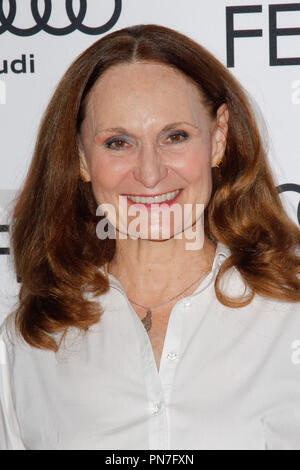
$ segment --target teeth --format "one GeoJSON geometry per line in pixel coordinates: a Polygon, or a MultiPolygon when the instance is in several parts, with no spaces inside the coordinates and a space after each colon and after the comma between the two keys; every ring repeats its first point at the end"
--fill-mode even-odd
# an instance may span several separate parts
{"type": "Polygon", "coordinates": [[[160,203],[165,201],[174,199],[176,197],[180,190],[177,190],[172,192],[166,193],[162,195],[153,197],[146,197],[130,196],[126,196],[132,201],[138,203],[149,203],[147,204],[154,203],[160,203]]]}

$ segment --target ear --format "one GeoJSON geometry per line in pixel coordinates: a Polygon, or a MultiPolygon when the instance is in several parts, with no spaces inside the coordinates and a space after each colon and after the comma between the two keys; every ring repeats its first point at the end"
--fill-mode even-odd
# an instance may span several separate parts
{"type": "Polygon", "coordinates": [[[214,128],[212,134],[212,148],[211,163],[211,167],[215,167],[217,162],[223,158],[225,152],[227,140],[228,128],[229,113],[228,108],[226,103],[223,103],[218,109],[215,123],[214,128]]]}
{"type": "Polygon", "coordinates": [[[81,136],[77,136],[77,145],[80,163],[80,173],[81,177],[84,182],[88,182],[92,180],[91,179],[84,150],[80,137],[81,136]]]}

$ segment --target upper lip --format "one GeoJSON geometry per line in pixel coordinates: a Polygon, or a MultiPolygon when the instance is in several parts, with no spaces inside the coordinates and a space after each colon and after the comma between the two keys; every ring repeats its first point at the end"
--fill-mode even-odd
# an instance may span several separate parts
{"type": "Polygon", "coordinates": [[[176,189],[175,189],[167,191],[161,193],[153,194],[123,194],[121,195],[127,196],[144,197],[153,197],[162,195],[179,190],[180,192],[182,189],[183,188],[178,188],[176,189]]]}

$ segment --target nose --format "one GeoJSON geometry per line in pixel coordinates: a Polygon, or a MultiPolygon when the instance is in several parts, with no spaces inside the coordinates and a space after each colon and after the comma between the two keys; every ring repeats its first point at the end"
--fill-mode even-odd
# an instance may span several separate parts
{"type": "Polygon", "coordinates": [[[150,145],[142,148],[139,154],[137,166],[135,167],[133,172],[135,179],[141,183],[146,187],[152,188],[156,186],[160,181],[166,177],[168,173],[168,169],[163,164],[160,157],[159,152],[156,151],[155,148],[150,145]]]}

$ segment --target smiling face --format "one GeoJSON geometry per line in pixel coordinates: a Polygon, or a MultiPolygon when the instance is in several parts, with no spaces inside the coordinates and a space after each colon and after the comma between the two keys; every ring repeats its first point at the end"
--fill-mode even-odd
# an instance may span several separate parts
{"type": "MultiPolygon", "coordinates": [[[[153,202],[152,209],[158,208],[159,199],[130,201],[126,195],[141,196],[153,196],[171,192],[169,204],[176,195],[175,201],[183,212],[184,204],[203,204],[205,208],[210,200],[212,183],[211,168],[225,151],[228,113],[224,104],[219,108],[218,118],[213,120],[201,99],[198,87],[180,72],[163,64],[134,62],[130,64],[118,64],[105,71],[95,84],[87,100],[84,119],[79,136],[79,149],[82,176],[87,181],[91,181],[94,195],[98,204],[110,204],[114,206],[117,218],[114,224],[119,231],[118,220],[125,220],[130,223],[130,210],[135,206],[134,202],[153,202]]],[[[149,216],[148,230],[161,233],[162,228],[162,219],[151,221],[149,216]]],[[[173,221],[170,228],[170,237],[187,227],[174,226],[173,221]]],[[[196,215],[194,212],[191,217],[194,224],[196,215]]],[[[139,208],[151,207],[141,203],[139,208]]]]}

